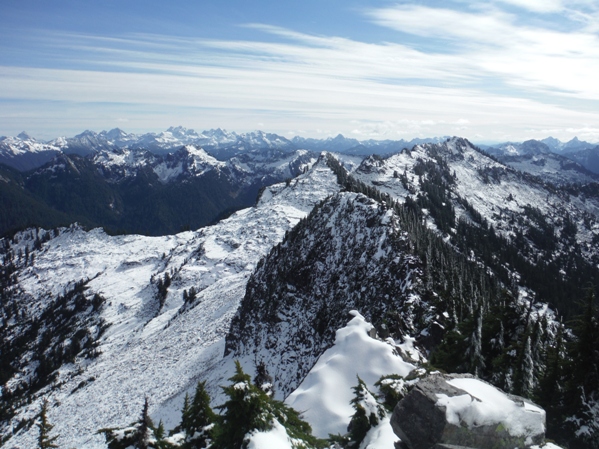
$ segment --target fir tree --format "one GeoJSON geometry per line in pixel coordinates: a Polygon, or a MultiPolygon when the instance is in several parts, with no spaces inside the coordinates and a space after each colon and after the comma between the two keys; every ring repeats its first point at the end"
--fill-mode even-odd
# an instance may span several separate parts
{"type": "Polygon", "coordinates": [[[485,365],[484,358],[482,354],[482,326],[483,318],[480,306],[477,310],[475,318],[475,326],[471,334],[469,341],[469,346],[467,350],[467,354],[469,357],[469,371],[473,373],[477,377],[481,376],[485,365]]]}
{"type": "Polygon", "coordinates": [[[148,413],[149,407],[148,399],[149,398],[145,397],[142,412],[140,419],[139,424],[136,440],[136,449],[148,449],[150,429],[154,426],[150,418],[148,413]]]}
{"type": "Polygon", "coordinates": [[[222,388],[228,399],[224,404],[218,407],[224,412],[218,417],[214,430],[214,440],[211,449],[228,449],[245,447],[244,439],[248,433],[255,431],[267,431],[271,429],[275,420],[285,427],[288,436],[294,440],[295,445],[306,449],[325,446],[325,442],[317,439],[311,435],[311,426],[300,418],[299,413],[279,401],[275,400],[251,382],[250,376],[243,372],[240,363],[236,361],[236,372],[230,379],[231,385],[222,388]]]}
{"type": "Polygon", "coordinates": [[[256,374],[254,378],[254,384],[268,395],[272,397],[274,394],[273,378],[269,374],[265,364],[262,360],[256,367],[256,374]]]}
{"type": "Polygon", "coordinates": [[[127,427],[123,428],[100,429],[97,433],[103,433],[105,437],[109,449],[170,449],[178,447],[164,440],[164,428],[161,421],[158,427],[155,427],[149,415],[149,404],[146,396],[140,418],[137,422],[127,427]]]}
{"type": "Polygon", "coordinates": [[[570,388],[582,387],[587,395],[593,392],[599,392],[599,315],[597,307],[595,303],[595,294],[593,290],[589,288],[586,300],[583,305],[583,313],[573,318],[573,331],[576,337],[575,341],[570,345],[569,352],[573,362],[572,376],[572,380],[570,388]]]}
{"type": "Polygon", "coordinates": [[[367,387],[363,380],[358,375],[358,384],[353,388],[354,398],[350,401],[355,411],[348,426],[348,432],[349,440],[348,447],[358,447],[361,443],[370,429],[378,424],[380,419],[384,417],[385,413],[383,407],[379,405],[374,397],[367,387]]]}
{"type": "Polygon", "coordinates": [[[181,429],[185,432],[186,436],[183,446],[184,449],[199,449],[208,447],[211,437],[211,429],[215,421],[216,417],[210,406],[210,398],[205,388],[205,381],[197,383],[193,401],[190,404],[188,395],[186,395],[182,412],[182,416],[181,429]]]}
{"type": "Polygon", "coordinates": [[[538,402],[547,412],[547,436],[554,439],[560,435],[560,430],[563,426],[564,399],[565,369],[565,359],[563,337],[563,326],[559,326],[554,345],[549,346],[546,357],[546,369],[543,375],[540,379],[535,397],[538,402]]]}
{"type": "Polygon", "coordinates": [[[57,448],[58,446],[53,442],[59,437],[55,436],[52,437],[48,434],[52,431],[53,425],[50,424],[47,417],[47,413],[48,403],[45,398],[42,403],[38,417],[40,421],[37,425],[39,430],[38,443],[38,449],[44,449],[57,448]]]}
{"type": "Polygon", "coordinates": [[[268,407],[270,398],[261,390],[252,384],[250,376],[244,372],[239,362],[235,361],[236,372],[229,380],[232,384],[222,388],[228,399],[224,404],[216,407],[224,412],[219,419],[219,423],[215,437],[214,449],[225,449],[241,447],[246,434],[252,430],[269,430],[271,426],[270,420],[264,412],[268,407]]]}
{"type": "Polygon", "coordinates": [[[532,393],[534,385],[534,364],[532,356],[531,344],[531,340],[530,335],[527,335],[524,346],[521,369],[521,381],[520,392],[523,396],[530,397],[532,393]]]}

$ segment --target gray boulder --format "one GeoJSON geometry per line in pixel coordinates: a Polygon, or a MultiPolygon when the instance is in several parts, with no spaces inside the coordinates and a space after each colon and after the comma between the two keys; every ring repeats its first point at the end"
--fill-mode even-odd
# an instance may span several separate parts
{"type": "Polygon", "coordinates": [[[420,381],[402,401],[395,407],[391,422],[394,431],[409,449],[422,449],[464,447],[487,449],[503,449],[524,448],[543,443],[545,439],[545,410],[523,398],[507,394],[487,383],[469,375],[451,375],[433,374],[420,381]]]}

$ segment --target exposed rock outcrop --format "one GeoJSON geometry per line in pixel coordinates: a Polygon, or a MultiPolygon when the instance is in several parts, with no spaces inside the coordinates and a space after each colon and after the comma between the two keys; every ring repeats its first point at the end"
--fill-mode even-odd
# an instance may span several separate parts
{"type": "Polygon", "coordinates": [[[510,449],[517,447],[524,448],[543,443],[545,435],[545,411],[531,402],[523,398],[507,394],[487,383],[468,375],[451,375],[433,374],[419,382],[413,389],[395,408],[391,421],[394,431],[409,449],[421,449],[444,448],[459,446],[475,448],[510,449]]]}

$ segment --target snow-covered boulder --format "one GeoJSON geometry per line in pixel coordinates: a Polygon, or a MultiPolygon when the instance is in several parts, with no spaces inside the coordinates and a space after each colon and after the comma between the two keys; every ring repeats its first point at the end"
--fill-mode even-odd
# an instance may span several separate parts
{"type": "Polygon", "coordinates": [[[391,422],[394,431],[410,449],[429,449],[446,445],[453,445],[478,448],[527,448],[544,442],[545,430],[545,411],[531,402],[523,398],[507,394],[487,383],[468,375],[451,375],[433,374],[419,382],[405,398],[395,407],[391,422]]]}

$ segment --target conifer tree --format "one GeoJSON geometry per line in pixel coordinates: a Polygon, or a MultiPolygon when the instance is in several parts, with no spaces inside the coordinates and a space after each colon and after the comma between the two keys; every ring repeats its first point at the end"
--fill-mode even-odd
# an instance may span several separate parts
{"type": "Polygon", "coordinates": [[[481,376],[485,365],[484,358],[482,354],[482,322],[483,320],[481,308],[479,307],[476,312],[475,317],[475,326],[469,340],[469,346],[467,350],[467,354],[469,357],[469,364],[470,371],[477,377],[481,376]]]}
{"type": "Polygon", "coordinates": [[[40,421],[37,425],[39,430],[38,443],[38,449],[45,449],[55,448],[59,447],[53,442],[59,437],[49,435],[53,427],[49,422],[47,416],[48,401],[45,398],[42,403],[38,417],[40,421]]]}
{"type": "Polygon", "coordinates": [[[587,395],[593,392],[599,393],[599,316],[598,309],[595,303],[595,294],[593,290],[589,288],[583,307],[583,312],[574,318],[573,323],[573,331],[576,337],[575,341],[570,345],[569,352],[575,369],[572,370],[572,380],[570,388],[582,387],[587,395]]]}
{"type": "Polygon", "coordinates": [[[531,344],[531,340],[530,335],[527,335],[524,346],[524,350],[522,360],[521,370],[522,374],[521,381],[520,392],[523,396],[530,397],[532,393],[534,385],[534,364],[532,356],[531,344]]]}
{"type": "Polygon", "coordinates": [[[384,409],[376,400],[362,379],[358,376],[358,384],[353,388],[354,398],[350,401],[355,411],[348,426],[349,440],[348,446],[354,447],[358,447],[365,437],[370,428],[378,425],[379,420],[383,418],[385,414],[384,409]]]}
{"type": "Polygon", "coordinates": [[[555,439],[563,425],[564,395],[565,373],[566,375],[565,365],[563,335],[563,325],[558,328],[555,344],[548,347],[546,358],[546,368],[539,382],[535,398],[538,402],[547,412],[547,436],[551,438],[555,439]]]}
{"type": "Polygon", "coordinates": [[[254,384],[270,396],[274,396],[274,392],[273,379],[269,374],[265,364],[262,360],[256,367],[256,374],[254,378],[254,384]]]}
{"type": "Polygon", "coordinates": [[[149,432],[153,425],[148,413],[149,407],[147,395],[144,399],[144,405],[142,410],[142,414],[140,418],[135,447],[138,449],[148,449],[149,439],[149,432]]]}
{"type": "Polygon", "coordinates": [[[299,413],[287,406],[283,402],[272,399],[268,394],[253,384],[248,374],[244,373],[238,361],[235,361],[236,372],[230,379],[231,385],[222,388],[228,399],[224,404],[218,407],[223,413],[217,419],[213,434],[214,439],[210,449],[228,449],[244,447],[244,439],[249,432],[271,430],[275,420],[285,427],[288,436],[294,440],[294,446],[305,448],[324,447],[324,442],[313,437],[310,425],[300,418],[299,413]]]}
{"type": "Polygon", "coordinates": [[[125,428],[112,428],[100,429],[97,433],[103,433],[105,437],[109,449],[171,449],[179,446],[177,446],[165,441],[164,436],[165,431],[161,421],[159,427],[155,427],[149,415],[149,406],[147,396],[144,401],[140,419],[136,422],[125,428]]]}
{"type": "Polygon", "coordinates": [[[223,411],[219,423],[213,448],[220,449],[238,448],[242,446],[245,435],[252,430],[267,430],[271,427],[270,419],[264,411],[268,409],[269,397],[264,392],[252,384],[250,376],[244,372],[239,362],[235,361],[235,373],[229,380],[232,384],[222,388],[228,399],[224,404],[217,407],[223,411]]]}
{"type": "Polygon", "coordinates": [[[205,388],[205,381],[198,382],[193,400],[190,404],[188,395],[186,395],[182,413],[181,429],[185,432],[186,436],[183,446],[184,449],[199,449],[207,447],[211,438],[211,426],[214,424],[216,417],[210,406],[210,398],[205,388]]]}

